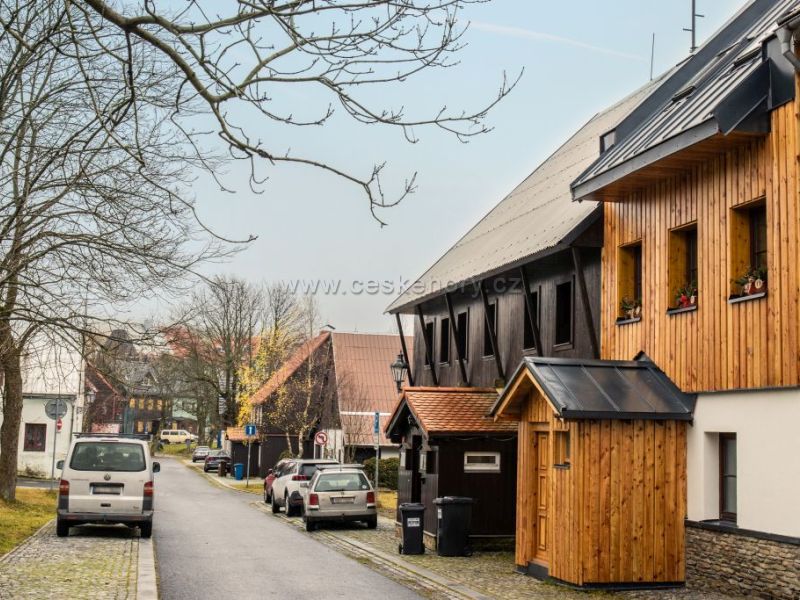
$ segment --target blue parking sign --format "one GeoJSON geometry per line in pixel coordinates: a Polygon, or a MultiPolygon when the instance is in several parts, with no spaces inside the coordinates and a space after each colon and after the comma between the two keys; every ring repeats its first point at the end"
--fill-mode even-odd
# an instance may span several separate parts
{"type": "Polygon", "coordinates": [[[380,426],[380,413],[375,411],[374,416],[374,424],[373,431],[374,435],[378,435],[379,434],[380,426]]]}
{"type": "Polygon", "coordinates": [[[249,424],[245,426],[245,435],[248,437],[252,437],[256,435],[256,425],[252,424],[249,424]]]}

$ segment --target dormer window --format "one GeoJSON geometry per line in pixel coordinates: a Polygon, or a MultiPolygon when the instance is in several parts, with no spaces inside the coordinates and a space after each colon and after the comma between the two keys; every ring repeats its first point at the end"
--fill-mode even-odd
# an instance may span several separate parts
{"type": "Polygon", "coordinates": [[[600,136],[600,152],[603,153],[609,150],[616,142],[616,130],[612,130],[600,136]]]}

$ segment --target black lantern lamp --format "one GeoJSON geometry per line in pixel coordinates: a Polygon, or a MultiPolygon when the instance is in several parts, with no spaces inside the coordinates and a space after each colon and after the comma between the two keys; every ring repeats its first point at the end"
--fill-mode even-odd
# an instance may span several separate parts
{"type": "Polygon", "coordinates": [[[397,387],[397,391],[400,392],[406,374],[408,370],[408,366],[402,354],[398,354],[396,360],[391,365],[392,375],[397,387]]]}

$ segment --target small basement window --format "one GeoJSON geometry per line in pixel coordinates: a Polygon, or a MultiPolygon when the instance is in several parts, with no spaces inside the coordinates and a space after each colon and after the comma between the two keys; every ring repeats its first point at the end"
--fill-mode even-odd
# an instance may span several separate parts
{"type": "Polygon", "coordinates": [[[640,317],[642,308],[642,242],[632,243],[618,247],[618,262],[617,275],[619,315],[621,319],[632,319],[640,317]]]}
{"type": "Polygon", "coordinates": [[[435,321],[430,321],[425,324],[425,332],[423,341],[425,353],[425,360],[424,365],[429,368],[431,365],[432,356],[429,355],[434,352],[435,344],[435,321]],[[429,350],[428,344],[430,344],[430,353],[429,350]]]}
{"type": "MultiPolygon", "coordinates": [[[[523,345],[523,349],[534,349],[536,345],[530,318],[527,301],[523,299],[524,304],[523,345]]],[[[534,321],[538,329],[540,328],[539,294],[538,290],[530,293],[531,304],[533,308],[534,321]]]]}
{"type": "Polygon", "coordinates": [[[735,433],[719,433],[719,478],[720,500],[720,519],[733,522],[737,520],[737,449],[735,433]]]}
{"type": "Polygon", "coordinates": [[[450,343],[451,337],[450,326],[450,322],[449,318],[442,318],[440,322],[439,334],[439,362],[450,364],[450,343]]]}
{"type": "Polygon", "coordinates": [[[465,362],[468,358],[467,350],[468,346],[468,330],[469,326],[468,319],[468,312],[465,311],[458,314],[456,318],[457,320],[457,330],[456,343],[459,354],[465,362]]]}
{"type": "Polygon", "coordinates": [[[731,244],[730,255],[732,288],[731,297],[743,297],[757,294],[759,298],[767,289],[768,261],[768,233],[767,210],[765,197],[742,206],[737,206],[731,210],[731,244]]]}
{"type": "Polygon", "coordinates": [[[556,315],[555,332],[555,345],[571,344],[573,336],[573,285],[571,280],[556,286],[556,315]]]}
{"type": "Polygon", "coordinates": [[[696,222],[682,227],[671,230],[669,234],[669,296],[667,305],[673,309],[686,309],[696,306],[698,295],[698,246],[697,227],[696,222]]]}
{"type": "Polygon", "coordinates": [[[464,452],[464,471],[478,473],[500,473],[500,452],[464,452]]]}
{"type": "Polygon", "coordinates": [[[494,355],[491,339],[490,326],[492,331],[497,332],[497,305],[496,302],[489,304],[484,321],[483,357],[489,357],[494,355]]]}
{"type": "Polygon", "coordinates": [[[556,431],[554,441],[555,441],[554,454],[554,466],[569,467],[571,463],[571,450],[570,433],[567,431],[556,431]]]}

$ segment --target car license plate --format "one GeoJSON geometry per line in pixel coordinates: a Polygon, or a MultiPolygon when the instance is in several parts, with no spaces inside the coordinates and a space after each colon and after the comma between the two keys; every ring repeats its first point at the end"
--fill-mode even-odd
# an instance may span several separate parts
{"type": "Polygon", "coordinates": [[[352,497],[336,497],[332,498],[332,503],[335,504],[350,504],[354,503],[354,498],[352,497]]]}
{"type": "Polygon", "coordinates": [[[93,494],[103,494],[120,495],[121,491],[121,486],[112,486],[95,485],[93,488],[93,494]]]}

